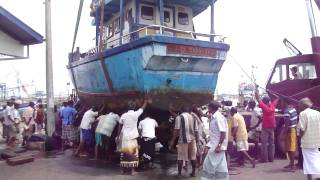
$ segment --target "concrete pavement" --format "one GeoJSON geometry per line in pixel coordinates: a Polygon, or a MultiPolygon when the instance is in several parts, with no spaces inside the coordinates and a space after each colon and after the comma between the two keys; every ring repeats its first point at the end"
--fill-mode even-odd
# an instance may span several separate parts
{"type": "MultiPolygon", "coordinates": [[[[156,169],[145,172],[140,172],[132,176],[126,176],[120,175],[120,171],[117,165],[108,165],[98,162],[73,157],[71,151],[66,151],[66,153],[52,158],[37,158],[34,162],[17,166],[8,166],[4,161],[0,161],[0,180],[90,180],[107,180],[105,179],[120,180],[124,179],[133,180],[144,179],[148,180],[155,179],[175,179],[174,176],[177,173],[175,164],[174,155],[162,156],[155,162],[156,169]]],[[[246,167],[236,169],[241,173],[238,175],[230,176],[230,180],[248,180],[252,179],[263,180],[286,180],[284,179],[297,180],[306,179],[301,169],[294,173],[288,172],[283,172],[282,169],[288,162],[285,160],[277,160],[273,163],[258,164],[254,170],[248,163],[246,167]]],[[[185,179],[200,179],[200,175],[196,178],[187,178],[188,173],[184,172],[185,179]]],[[[191,170],[190,166],[189,170],[191,170]]]]}

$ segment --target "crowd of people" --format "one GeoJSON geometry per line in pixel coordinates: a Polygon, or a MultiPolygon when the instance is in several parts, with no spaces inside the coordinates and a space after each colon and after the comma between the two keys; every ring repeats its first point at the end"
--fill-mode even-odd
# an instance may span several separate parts
{"type": "Polygon", "coordinates": [[[20,104],[16,103],[14,99],[10,99],[7,103],[3,108],[3,122],[1,123],[2,127],[2,138],[4,138],[9,148],[13,148],[19,145],[23,146],[26,144],[26,140],[34,134],[45,134],[45,118],[46,120],[44,108],[40,100],[37,103],[31,102],[29,104],[22,112],[20,109],[20,104]]]}
{"type": "MultiPolygon", "coordinates": [[[[244,166],[247,159],[254,169],[258,160],[261,163],[274,162],[275,151],[276,107],[281,107],[286,143],[286,150],[289,161],[288,165],[284,167],[284,171],[294,172],[297,167],[295,163],[296,152],[299,148],[299,159],[298,166],[302,167],[309,180],[314,175],[320,175],[320,112],[313,109],[311,100],[307,98],[300,99],[297,110],[292,104],[291,99],[280,98],[269,91],[271,98],[267,96],[261,98],[258,89],[255,94],[256,100],[249,101],[247,109],[251,114],[249,125],[236,107],[223,111],[219,102],[214,101],[208,105],[207,113],[195,106],[183,106],[179,112],[170,111],[172,120],[160,123],[145,110],[152,101],[146,98],[141,107],[131,104],[126,111],[112,112],[105,106],[99,108],[95,106],[88,108],[72,101],[66,102],[59,108],[55,107],[55,132],[53,136],[61,139],[61,150],[63,151],[67,148],[74,148],[74,156],[87,157],[97,160],[103,158],[107,161],[112,161],[114,157],[118,157],[120,167],[123,174],[130,175],[137,169],[147,169],[154,168],[153,164],[156,152],[156,144],[158,145],[161,138],[158,129],[169,122],[173,125],[166,126],[172,134],[168,144],[162,141],[169,151],[177,151],[177,164],[178,172],[177,177],[181,177],[183,168],[187,169],[189,162],[192,168],[191,177],[197,177],[197,169],[202,172],[202,179],[228,179],[229,175],[235,172],[231,159],[236,155],[236,162],[238,167],[244,166]],[[249,141],[254,142],[253,152],[249,153],[249,141]],[[205,129],[204,117],[208,119],[209,129],[205,129]]],[[[40,102],[36,104],[31,101],[21,114],[18,104],[11,100],[5,108],[5,118],[3,124],[4,136],[9,147],[19,143],[23,145],[30,136],[44,132],[46,117],[44,107],[40,102]]]]}

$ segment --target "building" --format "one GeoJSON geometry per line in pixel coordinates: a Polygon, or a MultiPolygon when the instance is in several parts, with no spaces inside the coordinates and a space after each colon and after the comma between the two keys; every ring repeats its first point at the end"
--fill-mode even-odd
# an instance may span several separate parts
{"type": "Polygon", "coordinates": [[[6,60],[25,59],[29,58],[29,45],[39,44],[43,42],[43,36],[38,33],[31,28],[1,6],[0,7],[0,60],[6,60]]]}

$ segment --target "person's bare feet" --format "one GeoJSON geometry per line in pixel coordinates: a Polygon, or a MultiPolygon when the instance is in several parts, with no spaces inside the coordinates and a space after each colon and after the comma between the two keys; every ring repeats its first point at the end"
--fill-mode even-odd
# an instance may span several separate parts
{"type": "Polygon", "coordinates": [[[194,172],[190,174],[190,177],[196,177],[196,173],[194,172]]]}
{"type": "Polygon", "coordinates": [[[256,163],[254,159],[252,161],[251,159],[252,167],[253,168],[257,167],[256,166],[256,163]]]}
{"type": "Polygon", "coordinates": [[[290,164],[286,166],[285,165],[284,169],[288,169],[292,167],[290,164]]]}

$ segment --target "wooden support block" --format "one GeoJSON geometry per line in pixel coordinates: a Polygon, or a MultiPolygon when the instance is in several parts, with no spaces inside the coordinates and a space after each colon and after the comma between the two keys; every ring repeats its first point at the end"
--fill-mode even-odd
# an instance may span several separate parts
{"type": "Polygon", "coordinates": [[[30,156],[16,156],[18,157],[8,158],[7,160],[7,164],[13,166],[22,164],[32,162],[34,161],[34,157],[30,156]]]}
{"type": "Polygon", "coordinates": [[[5,159],[16,157],[18,155],[16,153],[10,150],[4,150],[5,151],[2,151],[1,156],[4,160],[5,159]]]}
{"type": "Polygon", "coordinates": [[[28,150],[26,148],[18,147],[14,149],[14,152],[17,153],[24,153],[28,150]]]}
{"type": "Polygon", "coordinates": [[[34,150],[45,151],[45,143],[40,141],[38,142],[34,142],[31,141],[27,142],[27,149],[30,150],[34,150]]]}

